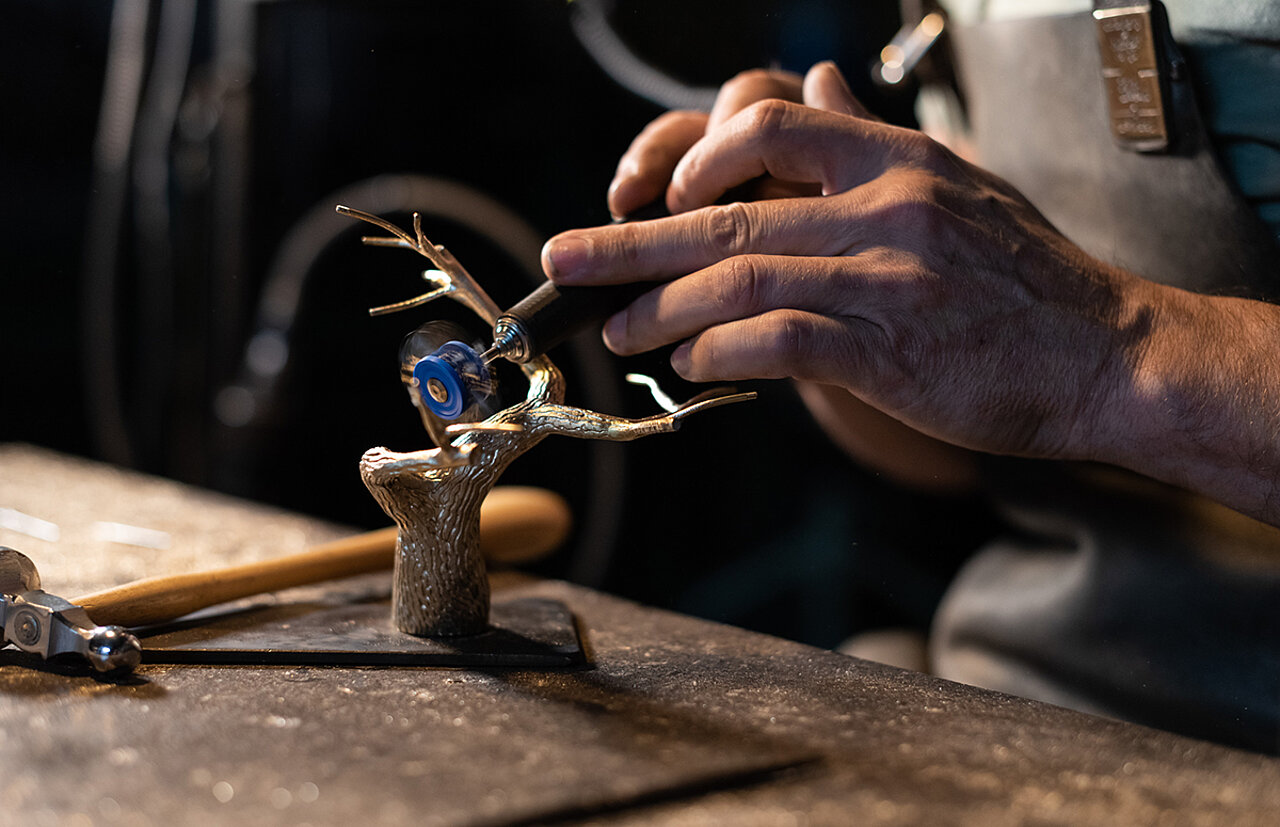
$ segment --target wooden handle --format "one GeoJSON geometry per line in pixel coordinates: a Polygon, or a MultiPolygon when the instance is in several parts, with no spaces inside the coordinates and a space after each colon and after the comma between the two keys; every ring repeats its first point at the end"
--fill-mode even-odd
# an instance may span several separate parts
{"type": "MultiPolygon", "coordinates": [[[[198,573],[153,577],[90,594],[72,602],[85,609],[93,621],[101,625],[142,626],[176,618],[202,608],[257,594],[380,570],[392,567],[397,531],[395,526],[323,544],[293,555],[198,573]]],[[[489,561],[513,562],[531,559],[558,546],[567,535],[572,520],[567,502],[556,493],[537,488],[501,485],[492,491],[482,505],[480,519],[480,550],[489,561]]]]}

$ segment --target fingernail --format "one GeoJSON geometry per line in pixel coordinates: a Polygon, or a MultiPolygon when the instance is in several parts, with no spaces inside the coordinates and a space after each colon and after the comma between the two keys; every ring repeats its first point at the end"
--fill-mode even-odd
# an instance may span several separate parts
{"type": "Polygon", "coordinates": [[[543,250],[544,267],[550,276],[558,280],[569,281],[584,274],[588,266],[591,253],[591,245],[589,240],[573,236],[555,238],[548,241],[543,250]]]}
{"type": "Polygon", "coordinates": [[[846,78],[834,60],[826,60],[823,64],[827,72],[833,75],[843,89],[852,93],[846,78]]]}
{"type": "Polygon", "coordinates": [[[692,342],[686,342],[678,346],[672,354],[670,360],[672,367],[678,374],[684,378],[688,378],[687,373],[691,364],[690,352],[692,346],[692,342]]]}
{"type": "Polygon", "coordinates": [[[635,178],[631,175],[620,171],[610,185],[607,197],[607,202],[609,206],[611,215],[616,220],[623,220],[634,207],[635,198],[631,191],[634,187],[635,178]]]}
{"type": "Polygon", "coordinates": [[[615,201],[618,189],[623,185],[623,179],[621,176],[616,176],[611,182],[608,189],[606,202],[609,206],[611,215],[614,220],[621,220],[623,216],[614,208],[615,201]]]}
{"type": "Polygon", "coordinates": [[[621,353],[618,349],[621,337],[626,329],[625,315],[627,311],[623,310],[608,319],[602,329],[602,337],[605,344],[612,352],[621,353]]]}

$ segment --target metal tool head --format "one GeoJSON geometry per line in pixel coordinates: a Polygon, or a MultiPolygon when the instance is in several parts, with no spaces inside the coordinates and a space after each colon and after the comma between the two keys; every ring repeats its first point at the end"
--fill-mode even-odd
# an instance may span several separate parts
{"type": "Polygon", "coordinates": [[[84,655],[94,669],[102,673],[127,674],[133,671],[141,661],[141,645],[137,638],[125,628],[118,626],[95,627],[86,643],[84,655]]]}
{"type": "Polygon", "coordinates": [[[41,588],[40,579],[34,563],[25,555],[12,548],[0,546],[0,594],[16,594],[41,588]]]}
{"type": "Polygon", "coordinates": [[[82,608],[64,599],[41,590],[40,578],[33,562],[23,554],[11,548],[0,547],[0,647],[11,644],[24,651],[37,654],[46,659],[61,655],[71,655],[84,658],[99,673],[128,674],[141,662],[141,646],[136,637],[123,627],[95,625],[82,608]]]}

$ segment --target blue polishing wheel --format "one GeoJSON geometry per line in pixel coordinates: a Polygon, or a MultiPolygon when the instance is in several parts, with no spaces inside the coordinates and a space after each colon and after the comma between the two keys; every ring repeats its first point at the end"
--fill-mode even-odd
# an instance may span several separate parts
{"type": "Polygon", "coordinates": [[[424,402],[435,415],[445,420],[455,420],[479,401],[486,401],[492,390],[492,382],[488,368],[472,348],[459,341],[449,341],[414,365],[413,374],[424,402]]]}

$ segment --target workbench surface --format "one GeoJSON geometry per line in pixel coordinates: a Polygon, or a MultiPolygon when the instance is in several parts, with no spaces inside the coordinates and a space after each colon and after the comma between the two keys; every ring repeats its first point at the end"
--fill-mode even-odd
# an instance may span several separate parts
{"type": "MultiPolygon", "coordinates": [[[[746,631],[644,607],[566,583],[497,577],[495,601],[535,596],[562,601],[576,614],[590,666],[562,671],[144,665],[132,680],[108,683],[70,666],[34,667],[22,653],[0,652],[0,811],[6,824],[509,824],[577,822],[611,824],[1275,824],[1280,813],[1280,760],[935,679],[746,631]]],[[[267,555],[331,537],[340,528],[19,446],[0,446],[0,507],[58,524],[63,506],[32,497],[31,462],[62,483],[53,487],[85,517],[75,525],[114,521],[164,531],[174,539],[169,551],[154,550],[158,568],[172,551],[178,568],[227,562],[215,546],[245,538],[235,554],[267,555]],[[198,523],[216,510],[219,538],[192,561],[177,551],[187,522],[198,523]],[[146,496],[177,496],[183,508],[147,511],[146,496]],[[270,525],[278,532],[279,549],[260,546],[270,525]]],[[[40,540],[0,526],[0,542],[26,551],[40,565],[47,590],[57,592],[58,555],[74,555],[69,538],[40,540]]],[[[84,562],[105,582],[76,582],[70,592],[112,584],[111,562],[84,562]]],[[[93,555],[113,556],[106,541],[93,555]]]]}

